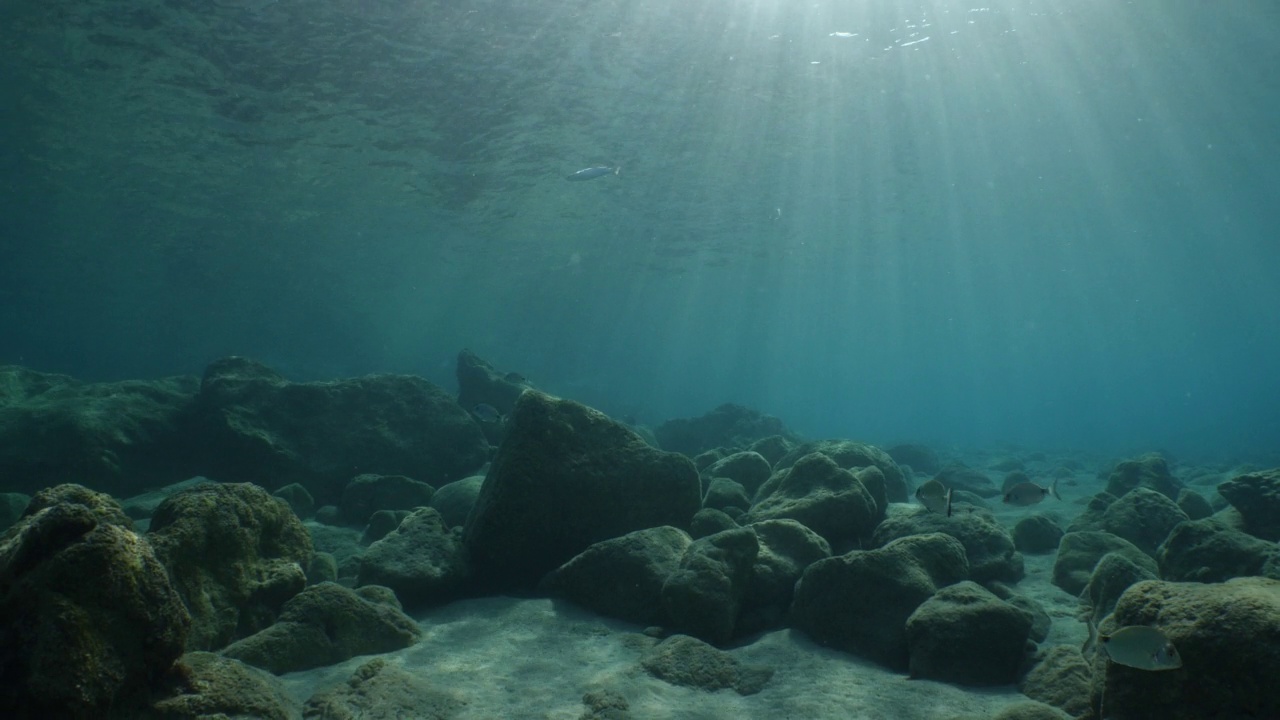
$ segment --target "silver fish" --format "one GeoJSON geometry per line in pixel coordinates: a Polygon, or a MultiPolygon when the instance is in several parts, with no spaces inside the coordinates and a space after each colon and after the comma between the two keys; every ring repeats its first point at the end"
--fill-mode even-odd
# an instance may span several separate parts
{"type": "Polygon", "coordinates": [[[493,406],[486,403],[479,403],[473,407],[473,414],[483,423],[495,423],[503,421],[503,414],[493,406]]]}
{"type": "Polygon", "coordinates": [[[1098,635],[1098,644],[1112,661],[1126,666],[1149,671],[1171,670],[1182,667],[1182,659],[1172,642],[1158,629],[1147,626],[1125,626],[1108,635],[1098,635]]]}
{"type": "Polygon", "coordinates": [[[597,178],[611,174],[618,175],[620,171],[620,166],[611,167],[603,166],[584,168],[570,175],[565,178],[570,181],[584,181],[597,178]]]}
{"type": "Polygon", "coordinates": [[[1055,499],[1062,500],[1057,490],[1057,480],[1055,479],[1048,488],[1043,487],[1031,482],[1025,482],[1019,483],[1013,487],[1004,495],[1003,502],[1010,505],[1019,506],[1030,506],[1038,503],[1051,494],[1055,499]]]}
{"type": "Polygon", "coordinates": [[[915,493],[916,497],[928,511],[950,517],[952,513],[952,491],[937,480],[929,480],[920,486],[915,493]]]}

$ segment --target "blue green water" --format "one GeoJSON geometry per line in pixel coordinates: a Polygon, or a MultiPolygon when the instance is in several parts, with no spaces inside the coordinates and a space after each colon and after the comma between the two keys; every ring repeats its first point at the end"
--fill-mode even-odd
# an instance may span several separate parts
{"type": "Polygon", "coordinates": [[[784,2],[780,1],[400,2],[4,0],[0,23],[0,361],[97,380],[196,372],[222,354],[253,355],[299,380],[386,371],[418,373],[451,388],[454,356],[463,346],[559,395],[652,423],[734,401],[777,415],[803,434],[974,445],[1000,443],[1213,456],[1273,457],[1280,442],[1280,281],[1280,138],[1275,121],[1280,105],[1280,5],[1261,1],[784,2]],[[572,184],[564,176],[591,165],[620,166],[620,174],[572,184]]]}

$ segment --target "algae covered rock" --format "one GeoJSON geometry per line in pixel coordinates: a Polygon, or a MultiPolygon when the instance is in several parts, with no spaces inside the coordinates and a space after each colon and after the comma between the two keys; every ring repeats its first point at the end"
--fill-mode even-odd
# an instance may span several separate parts
{"type": "Polygon", "coordinates": [[[26,515],[0,538],[0,717],[107,718],[109,711],[124,714],[141,709],[157,681],[182,653],[191,619],[150,546],[127,527],[107,519],[119,513],[119,505],[104,515],[101,509],[110,499],[82,488],[67,488],[43,496],[85,499],[88,505],[69,500],[48,504],[26,515]]]}
{"type": "Polygon", "coordinates": [[[466,704],[465,697],[433,684],[427,679],[380,658],[362,664],[343,685],[316,693],[305,704],[302,716],[307,720],[425,720],[449,720],[460,715],[466,704]]]}
{"type": "Polygon", "coordinates": [[[1133,489],[1109,505],[1103,513],[1101,525],[1103,530],[1129,541],[1152,557],[1176,525],[1189,519],[1173,500],[1159,492],[1140,486],[1133,489]]]}
{"type": "Polygon", "coordinates": [[[1136,565],[1145,569],[1153,575],[1158,575],[1158,567],[1155,560],[1127,540],[1106,532],[1082,531],[1067,533],[1061,541],[1053,569],[1053,583],[1071,595],[1079,595],[1088,583],[1099,560],[1108,553],[1119,552],[1136,565]]]}
{"type": "Polygon", "coordinates": [[[391,652],[414,644],[422,636],[419,627],[396,606],[365,599],[354,591],[333,582],[309,586],[286,603],[276,623],[257,633],[234,643],[223,650],[223,655],[278,674],[335,664],[355,656],[391,652]]]}
{"type": "Polygon", "coordinates": [[[911,676],[961,684],[983,686],[1009,684],[1015,681],[1025,657],[1032,621],[1030,613],[1002,600],[972,581],[964,581],[941,589],[921,604],[906,621],[906,628],[909,651],[909,669],[911,676]]]}
{"type": "Polygon", "coordinates": [[[465,529],[464,540],[478,584],[484,589],[499,590],[533,586],[543,575],[597,542],[638,530],[665,525],[686,528],[701,504],[699,476],[688,457],[654,449],[629,428],[586,406],[530,390],[522,394],[507,422],[507,437],[498,450],[465,529]]]}
{"type": "Polygon", "coordinates": [[[307,584],[303,567],[309,562],[313,551],[309,533],[285,502],[250,483],[219,484],[202,484],[169,497],[156,510],[147,537],[190,611],[193,624],[186,643],[189,650],[218,649],[239,638],[247,636],[272,624],[280,607],[307,584]]]}
{"type": "Polygon", "coordinates": [[[778,435],[786,437],[791,435],[781,420],[740,405],[726,403],[699,417],[668,420],[654,429],[654,435],[663,449],[692,457],[711,449],[723,447],[732,448],[750,446],[755,440],[778,435]]]}
{"type": "Polygon", "coordinates": [[[1240,514],[1244,521],[1246,532],[1263,539],[1273,541],[1280,540],[1280,468],[1270,470],[1244,474],[1233,478],[1218,486],[1218,491],[1240,514]]]}
{"type": "Polygon", "coordinates": [[[268,673],[231,658],[208,652],[197,651],[184,654],[178,663],[185,678],[167,693],[159,695],[152,705],[154,715],[165,720],[218,720],[222,718],[252,718],[256,720],[299,720],[299,708],[278,679],[268,673]]]}
{"type": "Polygon", "coordinates": [[[334,504],[356,468],[378,473],[403,475],[436,485],[463,477],[487,460],[489,445],[475,421],[444,390],[417,376],[377,375],[323,382],[291,383],[265,365],[245,358],[228,356],[207,366],[194,409],[208,448],[208,475],[223,480],[247,480],[273,489],[292,482],[305,484],[320,505],[334,504]]]}
{"type": "Polygon", "coordinates": [[[752,451],[744,451],[729,455],[713,463],[701,472],[704,478],[727,478],[740,484],[748,497],[754,496],[759,487],[767,481],[772,473],[771,464],[760,453],[752,451]]]}
{"type": "Polygon", "coordinates": [[[339,506],[343,518],[347,523],[358,526],[368,522],[373,513],[381,510],[410,511],[430,504],[434,491],[430,485],[401,475],[362,474],[355,477],[345,486],[339,506]]]}
{"type": "Polygon", "coordinates": [[[831,439],[804,443],[796,446],[775,464],[774,469],[778,471],[791,467],[804,457],[813,453],[820,453],[827,456],[841,468],[853,471],[874,466],[879,469],[884,478],[885,496],[888,502],[906,502],[908,498],[908,490],[905,476],[902,470],[888,453],[873,445],[844,439],[831,439]]]}
{"type": "Polygon", "coordinates": [[[790,622],[819,643],[865,657],[900,671],[908,670],[909,650],[905,625],[910,614],[940,588],[968,579],[968,566],[963,545],[953,537],[939,533],[900,538],[879,549],[853,552],[815,562],[808,566],[796,587],[790,622]]]}
{"type": "Polygon", "coordinates": [[[391,588],[407,607],[416,608],[445,602],[456,598],[469,577],[469,569],[460,537],[446,527],[440,514],[434,508],[424,507],[416,510],[383,538],[372,544],[360,560],[358,585],[381,585],[391,588]]]}
{"type": "Polygon", "coordinates": [[[883,546],[899,538],[930,533],[944,533],[960,541],[965,549],[969,577],[977,582],[998,581],[1016,582],[1024,576],[1024,559],[1016,549],[1012,536],[990,513],[978,511],[953,514],[949,517],[917,507],[903,512],[892,514],[877,526],[870,542],[875,546],[883,546]]]}
{"type": "Polygon", "coordinates": [[[674,635],[650,649],[641,660],[641,666],[651,674],[671,684],[711,691],[731,688],[741,695],[751,695],[759,692],[773,676],[774,670],[766,666],[748,665],[741,663],[728,654],[694,638],[682,635],[674,635]]]}
{"type": "Polygon", "coordinates": [[[736,528],[696,540],[686,549],[676,569],[666,578],[661,591],[662,607],[675,629],[715,644],[726,643],[733,637],[742,602],[759,550],[759,541],[752,529],[736,528]]]}
{"type": "MultiPolygon", "coordinates": [[[[857,475],[840,467],[827,455],[815,452],[803,457],[792,466],[781,471],[761,487],[757,501],[744,518],[747,523],[769,520],[792,519],[808,527],[834,545],[854,542],[871,534],[879,517],[880,509],[871,493],[857,475]]],[[[878,467],[869,471],[880,475],[878,467]]]]}

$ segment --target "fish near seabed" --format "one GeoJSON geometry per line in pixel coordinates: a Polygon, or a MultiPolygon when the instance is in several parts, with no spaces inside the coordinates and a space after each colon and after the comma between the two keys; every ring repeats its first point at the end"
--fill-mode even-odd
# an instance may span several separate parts
{"type": "Polygon", "coordinates": [[[504,419],[502,413],[492,406],[486,403],[479,403],[474,406],[472,413],[483,423],[495,423],[500,422],[504,419]]]}
{"type": "Polygon", "coordinates": [[[935,479],[926,482],[919,487],[916,492],[916,497],[928,511],[950,517],[952,513],[952,491],[939,481],[935,479]]]}
{"type": "Polygon", "coordinates": [[[1110,660],[1119,664],[1138,669],[1153,671],[1171,670],[1182,667],[1182,659],[1176,648],[1164,633],[1152,626],[1125,626],[1108,635],[1098,635],[1098,645],[1110,660]]]}
{"type": "Polygon", "coordinates": [[[1050,495],[1059,500],[1062,500],[1057,490],[1057,479],[1055,479],[1048,488],[1043,487],[1031,482],[1021,482],[1014,486],[1004,495],[1003,502],[1006,504],[1023,507],[1037,504],[1050,495]]]}
{"type": "Polygon", "coordinates": [[[609,167],[607,166],[596,166],[583,169],[569,175],[565,178],[570,181],[584,181],[594,179],[608,175],[618,175],[620,172],[620,166],[609,167]]]}

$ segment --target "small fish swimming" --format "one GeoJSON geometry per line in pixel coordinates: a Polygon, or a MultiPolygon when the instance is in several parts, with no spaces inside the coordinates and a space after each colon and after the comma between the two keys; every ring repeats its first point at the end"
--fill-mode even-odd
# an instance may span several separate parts
{"type": "Polygon", "coordinates": [[[1039,503],[1051,494],[1055,499],[1062,500],[1057,490],[1057,479],[1055,479],[1048,488],[1043,487],[1031,482],[1021,482],[1014,486],[1004,495],[1003,502],[1010,505],[1025,507],[1039,503]]]}
{"type": "Polygon", "coordinates": [[[944,486],[941,482],[935,479],[927,481],[916,490],[916,497],[928,511],[950,517],[952,513],[952,491],[944,486]]]}
{"type": "Polygon", "coordinates": [[[609,167],[603,166],[596,166],[580,170],[566,177],[568,181],[584,181],[594,179],[608,175],[618,175],[620,172],[620,166],[609,167]]]}
{"type": "Polygon", "coordinates": [[[503,414],[491,405],[484,403],[477,403],[472,410],[473,414],[483,423],[496,423],[503,421],[503,414]]]}
{"type": "Polygon", "coordinates": [[[1147,626],[1125,626],[1108,635],[1098,635],[1098,644],[1112,661],[1129,667],[1151,671],[1171,670],[1182,667],[1181,657],[1172,642],[1158,629],[1147,626]]]}

